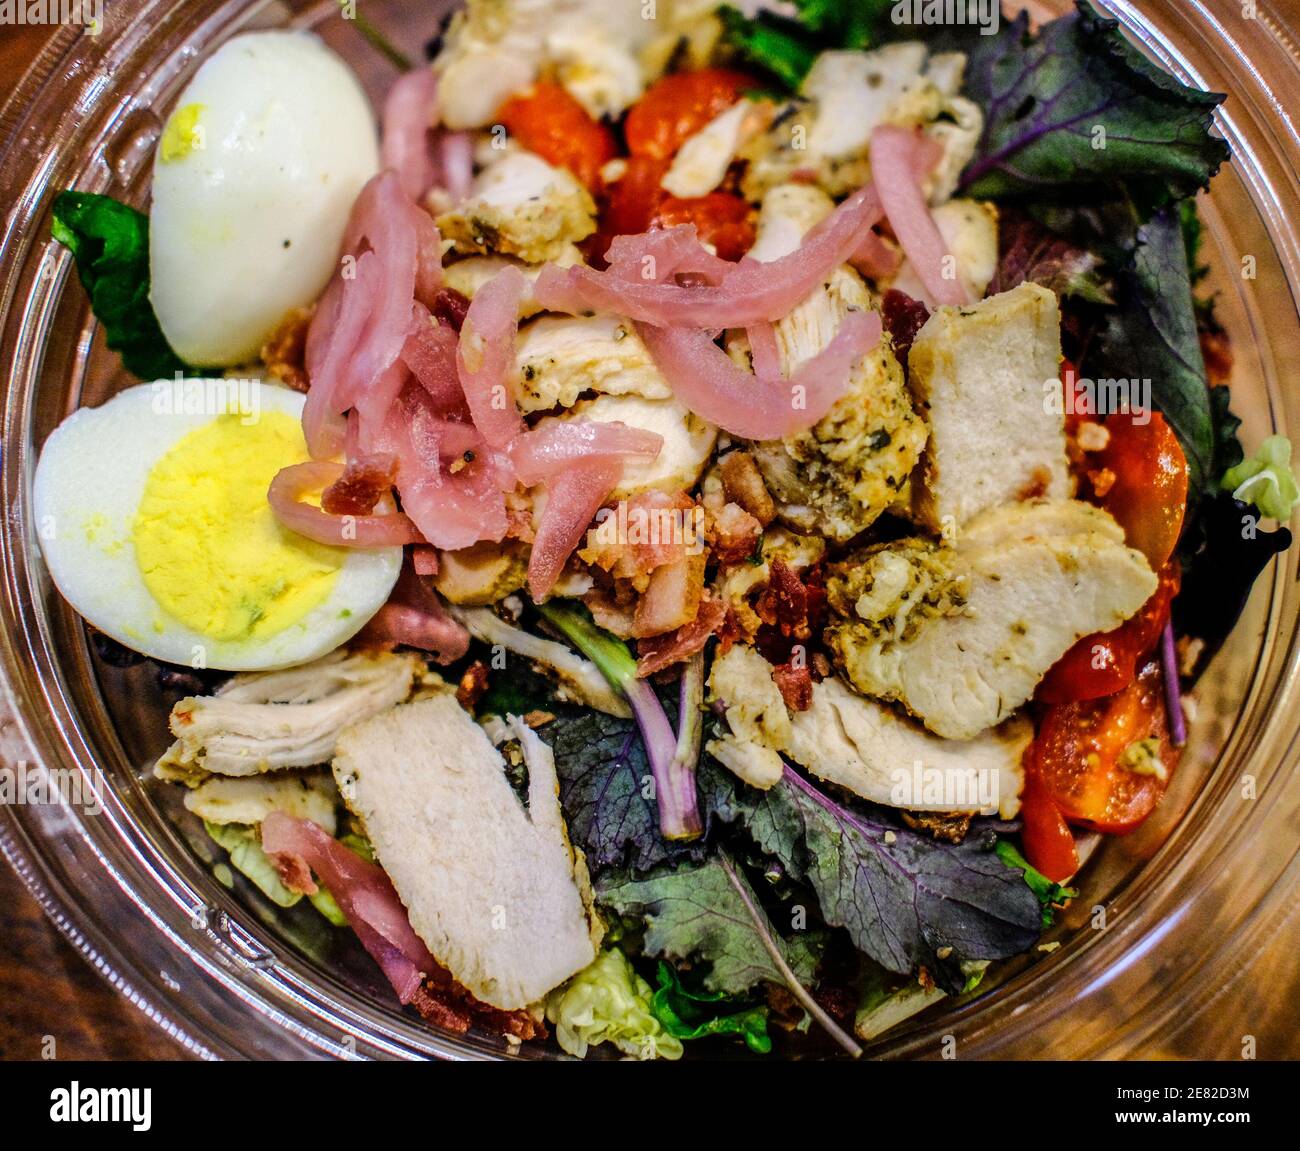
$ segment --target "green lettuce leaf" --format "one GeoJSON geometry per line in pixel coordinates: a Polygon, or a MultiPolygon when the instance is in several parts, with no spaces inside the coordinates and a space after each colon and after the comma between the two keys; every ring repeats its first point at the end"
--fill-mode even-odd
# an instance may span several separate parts
{"type": "Polygon", "coordinates": [[[1078,890],[1052,881],[1032,866],[1009,840],[999,840],[996,847],[997,855],[1007,866],[1021,871],[1027,885],[1038,899],[1041,907],[1042,926],[1046,928],[1052,926],[1054,919],[1054,907],[1078,896],[1078,890]]]}
{"type": "Polygon", "coordinates": [[[812,981],[824,941],[820,934],[802,933],[788,940],[777,934],[748,885],[745,891],[754,913],[733,885],[722,863],[715,858],[703,865],[663,871],[639,880],[611,873],[596,884],[597,901],[623,915],[641,915],[647,920],[643,947],[647,954],[679,961],[694,959],[711,965],[703,977],[704,988],[723,995],[741,995],[762,981],[785,985],[786,979],[765,945],[771,940],[801,985],[812,981]]]}
{"type": "Polygon", "coordinates": [[[275,867],[261,847],[256,828],[247,825],[231,824],[216,824],[204,820],[205,831],[216,843],[227,851],[231,866],[245,876],[268,898],[279,906],[287,908],[295,906],[302,898],[301,893],[290,890],[281,880],[275,867]]]}
{"type": "Polygon", "coordinates": [[[941,988],[955,994],[965,985],[962,961],[1001,958],[1027,951],[1040,937],[1041,919],[1037,897],[996,857],[993,838],[974,831],[959,845],[946,844],[917,833],[872,810],[844,807],[788,767],[780,783],[765,792],[726,780],[730,795],[712,797],[719,818],[740,823],[763,851],[777,858],[794,877],[806,879],[816,893],[826,923],[845,928],[856,947],[889,971],[906,975],[925,965],[941,988]]]}
{"type": "Polygon", "coordinates": [[[1145,59],[1120,33],[1118,22],[1102,17],[1081,0],[1078,11],[1049,23],[1035,36],[1029,32],[1026,14],[1004,23],[995,37],[969,36],[964,44],[969,53],[966,94],[985,110],[986,124],[977,154],[963,176],[963,194],[979,198],[1044,195],[1054,189],[1076,189],[1138,179],[1180,198],[1204,187],[1229,155],[1224,141],[1210,134],[1213,112],[1225,96],[1190,89],[1145,59]]]}
{"type": "Polygon", "coordinates": [[[659,1058],[674,1060],[681,1057],[683,1050],[680,1039],[669,1032],[652,1009],[650,986],[635,972],[626,956],[616,947],[603,951],[592,964],[546,997],[546,1018],[555,1026],[557,1040],[564,1051],[579,1058],[584,1058],[589,1047],[608,1042],[626,1055],[645,1060],[659,1058]]]}
{"type": "Polygon", "coordinates": [[[1262,515],[1282,521],[1289,519],[1292,511],[1300,500],[1300,491],[1292,467],[1292,445],[1285,436],[1273,435],[1264,440],[1255,456],[1227,470],[1221,480],[1222,490],[1231,492],[1235,499],[1254,506],[1262,515]]]}
{"type": "Polygon", "coordinates": [[[119,353],[127,370],[147,381],[194,374],[194,370],[177,356],[166,341],[149,298],[150,285],[148,217],[125,204],[103,195],[65,191],[56,198],[53,211],[52,237],[72,252],[81,282],[90,299],[93,312],[105,330],[108,347],[119,353]]]}
{"type": "Polygon", "coordinates": [[[651,1009],[669,1034],[680,1040],[692,1040],[714,1035],[735,1035],[742,1039],[751,1050],[758,1054],[770,1054],[772,1042],[767,1030],[767,1006],[737,1006],[736,1000],[716,992],[691,991],[683,985],[675,969],[665,961],[659,960],[656,976],[658,987],[651,999],[651,1009]]]}

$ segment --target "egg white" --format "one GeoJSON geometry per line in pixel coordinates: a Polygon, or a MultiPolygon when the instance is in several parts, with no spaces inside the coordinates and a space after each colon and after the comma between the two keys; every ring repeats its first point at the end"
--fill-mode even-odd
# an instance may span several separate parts
{"type": "Polygon", "coordinates": [[[379,169],[379,149],[373,113],[359,83],[344,63],[311,33],[278,31],[241,35],[229,41],[204,63],[177,102],[174,116],[189,109],[192,119],[178,136],[190,144],[182,156],[160,147],[155,159],[150,232],[151,300],[169,344],[190,364],[225,367],[250,362],[289,310],[315,301],[335,269],[349,213],[362,187],[379,169]]]}
{"type": "MultiPolygon", "coordinates": [[[[133,526],[151,468],[180,440],[228,411],[240,411],[238,393],[221,380],[207,394],[212,402],[205,412],[184,413],[172,402],[174,381],[130,387],[99,408],[78,410],[52,433],[41,452],[33,483],[34,528],[51,577],[65,599],[88,622],[127,647],[163,661],[234,671],[280,668],[314,660],[352,638],[386,601],[402,567],[402,548],[349,551],[325,602],[276,634],[236,642],[217,640],[195,631],[166,613],[145,585],[132,541],[133,526]]],[[[261,411],[280,411],[299,419],[305,396],[285,388],[258,383],[256,399],[261,411]]]]}

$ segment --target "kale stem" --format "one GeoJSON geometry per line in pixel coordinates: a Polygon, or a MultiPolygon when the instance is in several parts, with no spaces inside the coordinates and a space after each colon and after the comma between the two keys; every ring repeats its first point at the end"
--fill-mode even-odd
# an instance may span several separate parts
{"type": "Polygon", "coordinates": [[[621,692],[633,710],[651,768],[659,813],[661,833],[665,839],[678,841],[698,838],[703,831],[695,785],[695,757],[683,753],[678,739],[650,683],[637,677],[636,661],[625,644],[594,624],[589,616],[571,606],[552,601],[539,606],[539,613],[592,661],[615,690],[621,692]]]}
{"type": "Polygon", "coordinates": [[[779,971],[791,993],[812,1018],[817,1021],[845,1052],[855,1059],[861,1056],[863,1050],[827,1013],[800,982],[786,961],[770,932],[764,924],[764,919],[726,853],[719,850],[719,862],[729,881],[737,893],[753,922],[758,935],[775,967],[779,971]]]}

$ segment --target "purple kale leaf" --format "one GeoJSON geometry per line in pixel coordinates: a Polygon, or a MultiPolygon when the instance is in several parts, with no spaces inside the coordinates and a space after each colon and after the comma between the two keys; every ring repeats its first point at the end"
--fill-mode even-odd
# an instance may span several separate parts
{"type": "Polygon", "coordinates": [[[984,198],[1035,195],[1127,180],[1144,180],[1181,198],[1204,186],[1229,155],[1225,142],[1210,134],[1213,111],[1225,97],[1189,88],[1145,59],[1119,32],[1117,22],[1101,17],[1081,0],[1078,11],[1049,23],[1035,36],[1029,33],[1026,15],[1005,23],[997,36],[971,38],[966,94],[985,110],[985,128],[975,158],[962,177],[964,194],[984,198]]]}
{"type": "Polygon", "coordinates": [[[908,975],[923,964],[941,988],[956,995],[966,983],[960,965],[963,960],[1003,958],[1026,951],[1040,938],[1041,918],[1038,901],[1017,872],[1005,866],[994,851],[996,835],[971,834],[959,845],[946,844],[909,830],[886,815],[843,806],[788,766],[780,783],[762,792],[716,777],[709,805],[719,818],[740,823],[763,851],[777,858],[793,876],[806,880],[816,893],[825,922],[845,929],[856,947],[891,972],[908,975]]]}

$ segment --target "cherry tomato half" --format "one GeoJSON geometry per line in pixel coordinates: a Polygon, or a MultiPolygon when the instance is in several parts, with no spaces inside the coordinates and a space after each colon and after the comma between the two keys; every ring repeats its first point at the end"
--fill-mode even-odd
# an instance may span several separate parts
{"type": "Polygon", "coordinates": [[[1110,437],[1105,449],[1089,456],[1094,467],[1107,473],[1108,486],[1097,494],[1100,503],[1124,527],[1127,544],[1143,552],[1154,570],[1159,570],[1173,553],[1183,526],[1188,490],[1188,472],[1185,456],[1171,427],[1159,412],[1150,412],[1149,422],[1139,423],[1130,415],[1115,414],[1107,418],[1104,425],[1110,437]]]}
{"type": "Polygon", "coordinates": [[[1167,787],[1167,777],[1177,764],[1178,752],[1170,740],[1163,694],[1163,681],[1158,661],[1146,663],[1132,684],[1108,698],[1050,706],[1043,713],[1033,751],[1037,777],[1065,819],[1072,824],[1107,833],[1120,833],[1132,830],[1148,817],[1167,787]],[[1142,739],[1156,739],[1156,755],[1167,776],[1163,779],[1153,772],[1141,771],[1124,762],[1126,750],[1142,739]]]}
{"type": "Polygon", "coordinates": [[[667,75],[654,83],[628,113],[625,124],[625,136],[629,151],[634,155],[644,155],[663,160],[670,159],[685,141],[736,102],[744,92],[760,87],[753,78],[741,72],[718,69],[704,69],[667,75]]]}
{"type": "Polygon", "coordinates": [[[1021,796],[1022,840],[1026,861],[1053,882],[1063,882],[1078,870],[1079,863],[1074,838],[1065,820],[1050,794],[1039,780],[1032,747],[1026,756],[1024,785],[1021,796]]]}
{"type": "Polygon", "coordinates": [[[524,148],[535,153],[554,166],[566,168],[594,193],[602,187],[600,170],[617,152],[613,134],[607,126],[592,118],[577,100],[558,84],[539,82],[524,92],[509,99],[498,111],[499,120],[524,148]]]}
{"type": "Polygon", "coordinates": [[[752,246],[756,237],[753,213],[748,202],[738,195],[726,192],[714,192],[702,197],[686,199],[668,196],[659,205],[654,221],[666,228],[684,224],[694,224],[701,241],[712,245],[720,259],[738,261],[752,246]]]}
{"type": "Polygon", "coordinates": [[[1169,617],[1171,604],[1179,589],[1181,566],[1171,561],[1162,569],[1157,590],[1136,614],[1118,628],[1106,633],[1096,633],[1078,640],[1048,672],[1036,690],[1035,697],[1040,703],[1057,704],[1098,698],[1116,693],[1134,681],[1140,664],[1154,649],[1169,617]]]}

